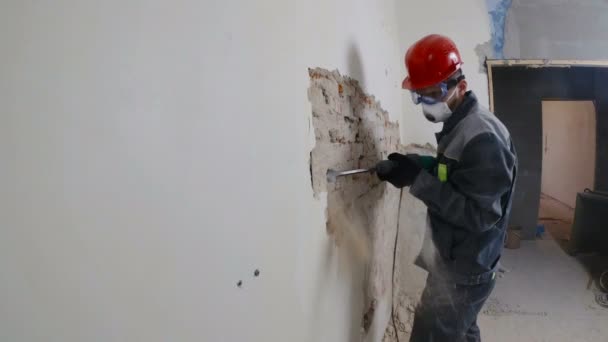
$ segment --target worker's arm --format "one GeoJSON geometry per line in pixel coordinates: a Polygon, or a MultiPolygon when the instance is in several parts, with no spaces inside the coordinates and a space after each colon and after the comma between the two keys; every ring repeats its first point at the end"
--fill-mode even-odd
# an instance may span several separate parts
{"type": "Polygon", "coordinates": [[[495,135],[490,133],[483,133],[471,140],[464,149],[462,153],[459,167],[449,173],[447,182],[441,182],[438,178],[423,170],[419,173],[410,189],[410,193],[424,202],[432,213],[455,225],[471,231],[484,231],[493,227],[501,217],[503,213],[501,199],[510,190],[513,179],[513,168],[516,158],[509,148],[499,141],[495,135]]]}

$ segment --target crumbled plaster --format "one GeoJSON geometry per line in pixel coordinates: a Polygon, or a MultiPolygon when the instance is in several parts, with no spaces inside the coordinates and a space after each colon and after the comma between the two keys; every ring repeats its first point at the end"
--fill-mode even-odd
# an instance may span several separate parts
{"type": "Polygon", "coordinates": [[[311,78],[311,84],[308,95],[312,105],[312,115],[316,141],[315,146],[311,153],[312,175],[312,183],[315,196],[322,192],[330,192],[341,189],[346,190],[353,194],[360,195],[369,191],[371,187],[382,184],[376,177],[370,174],[363,174],[341,179],[341,181],[328,185],[326,178],[327,169],[342,170],[371,167],[384,158],[390,153],[398,150],[400,141],[398,124],[389,121],[387,113],[380,106],[373,96],[366,95],[361,89],[357,81],[347,77],[342,77],[337,71],[331,72],[321,69],[310,69],[309,73],[311,78]]]}
{"type": "Polygon", "coordinates": [[[316,198],[321,193],[327,193],[326,230],[336,243],[336,248],[348,250],[348,255],[354,259],[356,265],[363,265],[364,272],[353,271],[353,274],[364,274],[358,278],[353,276],[353,282],[362,282],[354,287],[362,291],[357,303],[351,303],[356,310],[358,329],[361,333],[360,340],[369,341],[392,340],[387,336],[392,325],[391,312],[394,299],[395,321],[404,327],[399,336],[401,341],[407,340],[408,328],[411,324],[414,301],[424,284],[424,271],[414,268],[413,261],[419,250],[425,224],[425,207],[405,191],[399,208],[401,191],[386,183],[380,182],[374,174],[363,174],[339,178],[335,183],[328,183],[326,175],[328,169],[343,170],[371,167],[394,151],[431,154],[430,146],[411,145],[406,148],[400,145],[399,126],[389,121],[387,112],[383,110],[375,98],[364,93],[356,80],[340,75],[338,71],[315,69],[309,71],[311,82],[308,95],[312,106],[312,121],[316,141],[310,157],[312,185],[316,198]],[[396,273],[393,280],[393,255],[398,222],[400,231],[397,247],[396,273]],[[396,285],[394,298],[392,282],[396,285]]]}
{"type": "MultiPolygon", "coordinates": [[[[399,233],[395,261],[394,293],[393,304],[393,314],[386,329],[382,342],[401,342],[409,340],[414,314],[414,310],[426,282],[426,272],[413,264],[420,250],[424,237],[426,225],[426,208],[424,204],[411,195],[408,191],[404,191],[401,202],[399,222],[399,233]],[[400,335],[398,340],[395,335],[395,326],[400,335]]],[[[406,153],[415,153],[423,155],[434,155],[437,151],[429,144],[424,145],[408,145],[405,150],[406,153]]]]}
{"type": "Polygon", "coordinates": [[[335,240],[338,248],[349,248],[359,263],[365,264],[365,276],[355,281],[361,281],[363,292],[361,297],[360,328],[364,340],[379,341],[383,334],[390,315],[392,289],[391,285],[393,248],[398,218],[399,190],[379,181],[373,173],[338,178],[335,183],[327,183],[326,173],[328,169],[343,170],[372,167],[379,161],[386,158],[389,153],[401,150],[398,124],[389,121],[387,112],[383,110],[373,96],[366,95],[361,89],[358,82],[350,78],[341,76],[337,71],[331,72],[321,69],[309,70],[311,84],[309,91],[316,142],[311,154],[312,184],[315,196],[322,192],[327,192],[327,231],[335,240]]]}
{"type": "Polygon", "coordinates": [[[395,295],[394,302],[394,307],[392,315],[382,340],[382,342],[404,341],[408,341],[409,339],[413,324],[414,313],[417,301],[417,299],[400,291],[395,295]],[[395,334],[397,330],[398,336],[395,334]]]}

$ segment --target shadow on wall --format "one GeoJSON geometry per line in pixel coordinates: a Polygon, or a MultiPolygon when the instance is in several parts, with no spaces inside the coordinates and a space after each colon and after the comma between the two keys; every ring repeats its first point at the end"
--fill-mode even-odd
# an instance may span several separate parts
{"type": "Polygon", "coordinates": [[[354,41],[351,41],[348,48],[348,53],[347,57],[348,67],[347,74],[354,79],[357,80],[362,89],[366,89],[365,77],[362,64],[360,52],[358,47],[354,41]]]}

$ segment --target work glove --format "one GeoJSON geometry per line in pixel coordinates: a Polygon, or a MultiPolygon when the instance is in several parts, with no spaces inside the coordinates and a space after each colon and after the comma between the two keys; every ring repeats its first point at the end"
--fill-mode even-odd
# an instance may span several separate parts
{"type": "Polygon", "coordinates": [[[417,176],[423,167],[420,155],[414,154],[403,155],[398,153],[393,153],[388,156],[388,160],[380,161],[376,166],[376,173],[379,179],[383,181],[387,181],[397,188],[401,188],[412,185],[417,176]]]}

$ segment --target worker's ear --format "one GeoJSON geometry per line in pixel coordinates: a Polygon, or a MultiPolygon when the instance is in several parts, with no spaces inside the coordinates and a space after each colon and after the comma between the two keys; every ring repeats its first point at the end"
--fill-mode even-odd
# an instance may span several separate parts
{"type": "Polygon", "coordinates": [[[468,85],[466,80],[461,80],[457,85],[459,96],[463,97],[468,88],[468,85]]]}

